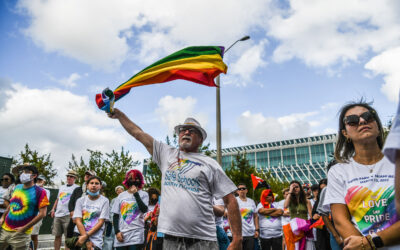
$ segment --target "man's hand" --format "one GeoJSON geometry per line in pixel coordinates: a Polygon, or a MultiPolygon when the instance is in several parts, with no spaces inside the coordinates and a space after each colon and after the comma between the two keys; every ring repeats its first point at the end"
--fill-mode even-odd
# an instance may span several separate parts
{"type": "Polygon", "coordinates": [[[254,238],[258,238],[259,236],[259,231],[255,231],[254,238]]]}
{"type": "Polygon", "coordinates": [[[15,228],[16,232],[21,233],[25,233],[26,229],[25,227],[17,227],[19,228],[15,228]]]}
{"type": "Polygon", "coordinates": [[[129,191],[133,193],[134,194],[138,191],[137,187],[134,185],[132,185],[129,189],[129,191]]]}
{"type": "Polygon", "coordinates": [[[320,217],[320,215],[316,213],[316,214],[313,215],[313,219],[316,220],[318,220],[320,217]]]}
{"type": "Polygon", "coordinates": [[[77,244],[76,242],[76,246],[84,246],[82,245],[86,243],[85,242],[88,238],[88,236],[86,235],[82,235],[84,236],[79,236],[78,239],[77,244]]]}
{"type": "Polygon", "coordinates": [[[0,226],[2,226],[4,222],[4,220],[1,216],[0,221],[0,226]]]}
{"type": "Polygon", "coordinates": [[[51,218],[54,218],[55,216],[55,211],[53,210],[52,209],[50,214],[51,218]]]}
{"type": "Polygon", "coordinates": [[[116,234],[116,237],[119,242],[124,242],[123,236],[122,232],[120,232],[116,234]]]}
{"type": "Polygon", "coordinates": [[[119,110],[120,109],[114,108],[112,113],[107,113],[108,117],[112,118],[113,119],[120,119],[118,118],[122,115],[120,114],[124,114],[119,110]]]}
{"type": "Polygon", "coordinates": [[[86,246],[87,250],[91,250],[95,248],[93,248],[93,243],[91,241],[87,241],[86,244],[86,246]]]}
{"type": "Polygon", "coordinates": [[[362,249],[369,250],[371,249],[370,245],[365,238],[366,237],[360,236],[356,236],[352,235],[344,240],[344,246],[343,250],[355,250],[362,249]]]}
{"type": "Polygon", "coordinates": [[[242,239],[238,240],[233,239],[229,246],[228,246],[227,250],[242,250],[242,239]]]}

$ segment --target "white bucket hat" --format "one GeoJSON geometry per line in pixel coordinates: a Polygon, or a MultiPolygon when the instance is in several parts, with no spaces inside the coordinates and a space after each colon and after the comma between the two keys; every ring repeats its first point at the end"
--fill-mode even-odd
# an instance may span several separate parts
{"type": "Polygon", "coordinates": [[[200,131],[200,132],[202,136],[202,140],[204,141],[206,139],[207,135],[206,131],[202,128],[199,122],[193,118],[186,118],[186,119],[183,124],[177,125],[174,129],[176,134],[178,135],[179,133],[179,129],[182,127],[193,127],[200,131]]]}

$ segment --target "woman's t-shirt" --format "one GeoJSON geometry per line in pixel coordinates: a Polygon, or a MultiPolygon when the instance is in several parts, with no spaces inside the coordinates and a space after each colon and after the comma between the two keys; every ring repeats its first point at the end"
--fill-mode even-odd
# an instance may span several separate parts
{"type": "MultiPolygon", "coordinates": [[[[144,243],[144,214],[139,210],[139,206],[133,194],[127,191],[123,191],[117,198],[112,207],[112,213],[120,215],[119,224],[119,228],[120,232],[122,232],[124,240],[123,242],[119,242],[115,236],[114,247],[119,247],[123,246],[140,244],[144,243]]],[[[140,190],[138,192],[141,199],[146,206],[148,206],[149,198],[148,193],[140,190]]]]}
{"type": "MultiPolygon", "coordinates": [[[[82,222],[85,228],[86,233],[89,231],[98,223],[99,219],[104,219],[106,220],[109,216],[109,200],[101,195],[97,200],[92,200],[87,196],[82,197],[77,200],[76,205],[74,212],[73,218],[82,218],[82,222]]],[[[103,239],[104,223],[101,228],[96,232],[90,236],[89,240],[97,247],[101,248],[103,243],[103,239]]],[[[74,232],[80,233],[79,232],[76,226],[75,226],[74,232]]]]}
{"type": "MultiPolygon", "coordinates": [[[[353,223],[360,232],[365,235],[385,229],[397,222],[399,218],[396,214],[395,206],[394,185],[394,178],[395,166],[385,157],[374,165],[363,165],[358,163],[352,159],[347,163],[341,163],[334,165],[328,174],[328,185],[324,205],[339,203],[340,204],[346,204],[349,210],[353,223]]],[[[394,248],[399,248],[399,245],[394,248]]]]}
{"type": "Polygon", "coordinates": [[[239,207],[242,219],[242,236],[254,236],[255,232],[254,215],[256,211],[256,207],[255,202],[251,199],[246,197],[246,201],[242,201],[239,197],[236,197],[239,207]]]}
{"type": "MultiPolygon", "coordinates": [[[[277,217],[275,217],[267,215],[263,215],[259,213],[258,216],[259,216],[260,236],[261,238],[265,239],[274,238],[282,236],[282,229],[281,216],[277,217]]],[[[278,202],[274,202],[271,204],[271,208],[275,208],[282,209],[284,208],[280,207],[278,202]]],[[[263,209],[263,204],[259,203],[256,209],[257,213],[262,207],[263,209]]]]}

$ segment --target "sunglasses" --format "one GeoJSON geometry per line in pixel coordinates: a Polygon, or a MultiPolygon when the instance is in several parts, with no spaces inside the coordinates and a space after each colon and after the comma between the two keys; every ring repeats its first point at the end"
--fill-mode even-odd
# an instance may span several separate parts
{"type": "Polygon", "coordinates": [[[238,188],[239,191],[242,191],[248,189],[246,188],[238,188]]]}
{"type": "Polygon", "coordinates": [[[343,122],[347,125],[352,126],[358,126],[360,121],[360,118],[363,118],[367,123],[371,122],[375,120],[374,114],[370,111],[367,111],[363,113],[359,116],[357,115],[351,115],[344,117],[344,118],[343,122]]]}
{"type": "Polygon", "coordinates": [[[196,133],[199,134],[198,130],[194,128],[182,127],[180,128],[179,129],[179,133],[186,133],[184,132],[189,131],[190,134],[196,133]]]}
{"type": "Polygon", "coordinates": [[[4,178],[0,179],[0,181],[10,181],[12,179],[7,178],[4,178]]]}

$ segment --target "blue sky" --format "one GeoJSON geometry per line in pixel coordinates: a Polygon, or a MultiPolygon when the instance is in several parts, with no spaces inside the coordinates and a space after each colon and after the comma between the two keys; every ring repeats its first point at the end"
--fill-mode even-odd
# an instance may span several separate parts
{"type": "MultiPolygon", "coordinates": [[[[0,156],[15,156],[26,143],[42,153],[52,153],[56,168],[64,172],[72,154],[87,156],[86,148],[108,151],[124,147],[140,160],[149,156],[143,147],[127,135],[116,121],[108,119],[95,105],[94,95],[106,87],[114,88],[151,63],[186,46],[205,45],[221,45],[226,47],[245,35],[250,35],[250,40],[237,43],[225,56],[224,60],[228,66],[228,74],[221,77],[223,147],[235,146],[335,132],[337,128],[337,112],[344,103],[364,97],[373,101],[384,123],[394,114],[400,86],[400,4],[396,1],[358,1],[354,0],[320,1],[298,1],[253,0],[251,4],[241,0],[205,1],[152,0],[132,1],[90,0],[50,1],[31,0],[11,1],[0,1],[0,132],[3,143],[0,147],[0,156]]],[[[215,89],[183,81],[135,88],[115,105],[159,141],[172,134],[172,127],[191,115],[201,122],[209,134],[207,141],[215,149],[215,89]]]]}

